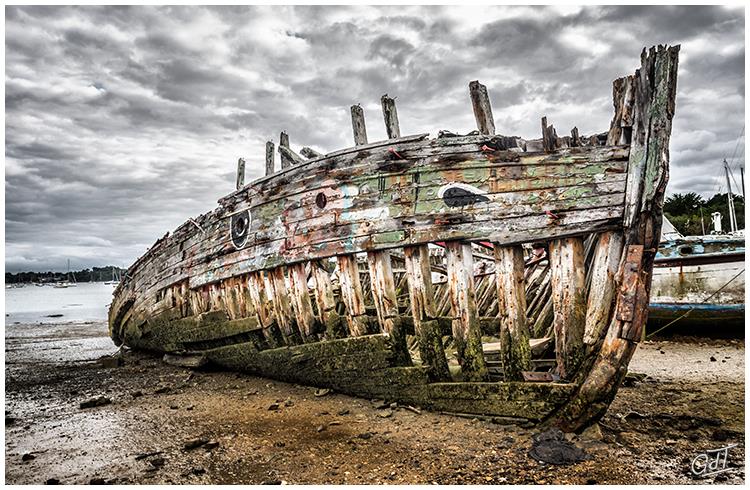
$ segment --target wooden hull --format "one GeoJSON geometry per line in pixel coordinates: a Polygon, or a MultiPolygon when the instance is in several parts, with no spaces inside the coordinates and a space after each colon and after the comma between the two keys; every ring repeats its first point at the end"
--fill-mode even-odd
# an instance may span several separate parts
{"type": "Polygon", "coordinates": [[[536,141],[495,135],[486,88],[473,81],[470,88],[479,135],[400,136],[393,98],[382,98],[389,141],[367,144],[361,107],[351,107],[356,147],[304,160],[289,148],[286,133],[281,138],[282,170],[273,173],[273,144],[268,143],[267,176],[245,186],[239,174],[237,191],[220,200],[216,210],[189,221],[161,239],[131,267],[115,291],[109,317],[111,337],[118,345],[204,359],[225,368],[332,389],[357,396],[378,397],[441,411],[492,416],[511,421],[552,424],[575,431],[601,416],[617,390],[644,325],[667,171],[678,49],[660,47],[644,54],[637,75],[615,80],[615,115],[609,133],[584,139],[575,131],[561,139],[543,117],[543,137],[536,141]]]}

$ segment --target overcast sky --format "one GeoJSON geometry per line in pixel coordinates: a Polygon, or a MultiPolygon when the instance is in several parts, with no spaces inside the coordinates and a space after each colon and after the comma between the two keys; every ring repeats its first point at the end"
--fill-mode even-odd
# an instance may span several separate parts
{"type": "MultiPolygon", "coordinates": [[[[68,257],[74,269],[110,264],[128,266],[160,236],[192,217],[215,207],[217,199],[233,190],[237,157],[247,158],[248,182],[262,174],[265,142],[287,129],[294,150],[308,145],[324,153],[353,145],[348,107],[355,102],[364,106],[370,141],[385,138],[378,98],[384,93],[396,96],[403,135],[448,129],[464,133],[475,128],[468,93],[468,82],[477,78],[488,86],[498,133],[540,138],[540,117],[545,114],[562,135],[576,125],[583,134],[605,131],[612,116],[611,81],[636,70],[642,47],[659,43],[682,44],[676,110],[671,148],[672,164],[669,192],[695,191],[707,196],[723,189],[721,159],[731,157],[744,126],[744,10],[734,7],[645,7],[523,8],[481,7],[232,7],[104,8],[6,7],[6,258],[6,271],[64,269],[68,257]]],[[[744,138],[733,163],[744,163],[744,138]]]]}

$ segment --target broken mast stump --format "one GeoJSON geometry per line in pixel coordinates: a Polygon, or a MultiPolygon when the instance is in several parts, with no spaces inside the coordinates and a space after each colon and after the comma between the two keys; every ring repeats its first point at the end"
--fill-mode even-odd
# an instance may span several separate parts
{"type": "Polygon", "coordinates": [[[490,101],[486,86],[476,81],[472,81],[469,85],[469,89],[473,110],[477,125],[477,127],[481,134],[491,135],[495,135],[495,128],[490,101]]]}
{"type": "Polygon", "coordinates": [[[245,166],[246,162],[243,158],[239,158],[237,164],[236,187],[236,191],[244,187],[245,171],[245,166]]]}
{"type": "Polygon", "coordinates": [[[395,99],[390,97],[386,94],[381,97],[381,102],[385,125],[388,138],[389,139],[401,138],[401,135],[396,107],[395,99]]]}
{"type": "Polygon", "coordinates": [[[265,172],[267,176],[273,174],[275,170],[274,151],[274,143],[271,141],[267,141],[266,144],[265,160],[266,168],[265,172]]]}
{"type": "Polygon", "coordinates": [[[366,128],[364,115],[364,111],[360,105],[352,105],[350,110],[351,110],[352,127],[355,145],[356,146],[364,145],[368,143],[366,128]]]}

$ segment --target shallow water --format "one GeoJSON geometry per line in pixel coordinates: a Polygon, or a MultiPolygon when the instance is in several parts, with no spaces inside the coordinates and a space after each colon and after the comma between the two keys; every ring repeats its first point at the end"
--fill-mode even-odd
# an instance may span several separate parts
{"type": "Polygon", "coordinates": [[[6,319],[6,325],[17,323],[57,323],[99,321],[107,321],[107,309],[112,300],[112,296],[115,286],[98,282],[96,283],[79,283],[77,287],[65,288],[55,288],[51,286],[40,286],[29,285],[19,288],[5,289],[6,319]],[[49,315],[64,315],[51,318],[49,315]]]}

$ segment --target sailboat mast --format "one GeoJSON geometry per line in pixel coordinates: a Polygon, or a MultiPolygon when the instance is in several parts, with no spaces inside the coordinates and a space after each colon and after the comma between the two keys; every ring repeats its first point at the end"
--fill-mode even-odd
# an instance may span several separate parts
{"type": "Polygon", "coordinates": [[[733,201],[731,187],[729,172],[729,167],[725,158],[723,162],[724,163],[726,182],[727,182],[728,198],[729,218],[730,222],[731,232],[735,232],[737,227],[733,201]]]}

